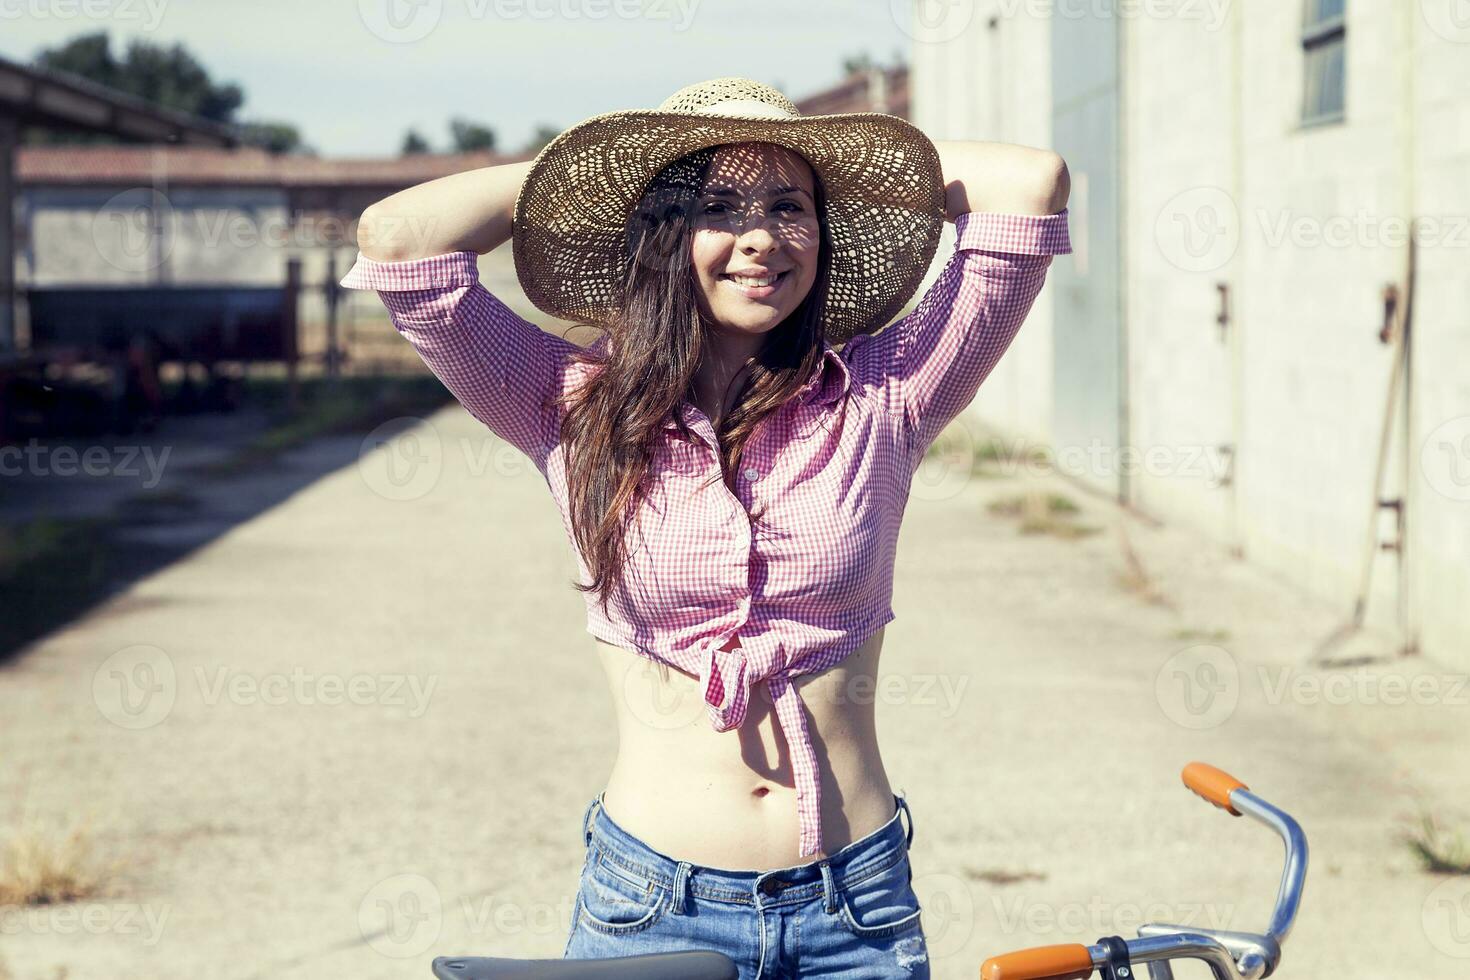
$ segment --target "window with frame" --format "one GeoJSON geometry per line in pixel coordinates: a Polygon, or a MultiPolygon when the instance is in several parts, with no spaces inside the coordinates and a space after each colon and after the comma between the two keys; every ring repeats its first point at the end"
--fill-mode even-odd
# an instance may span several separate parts
{"type": "Polygon", "coordinates": [[[1345,112],[1346,39],[1345,0],[1305,0],[1302,40],[1304,73],[1302,124],[1310,124],[1343,120],[1345,112]]]}

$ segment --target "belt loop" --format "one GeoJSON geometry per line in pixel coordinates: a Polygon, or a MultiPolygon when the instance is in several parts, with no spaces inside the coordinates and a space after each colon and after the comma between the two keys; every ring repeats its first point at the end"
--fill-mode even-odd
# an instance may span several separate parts
{"type": "Polygon", "coordinates": [[[837,901],[836,888],[828,859],[824,858],[818,862],[823,882],[824,908],[826,913],[831,914],[837,912],[837,901]]]}
{"type": "Polygon", "coordinates": [[[589,821],[594,809],[598,807],[601,803],[603,793],[599,793],[588,805],[584,812],[582,820],[582,833],[585,847],[590,845],[592,833],[591,832],[589,821]]]}
{"type": "Polygon", "coordinates": [[[914,832],[913,818],[909,807],[904,796],[895,793],[895,797],[897,810],[902,812],[905,816],[907,824],[906,843],[906,847],[911,845],[914,832]]]}
{"type": "Polygon", "coordinates": [[[670,904],[670,911],[674,914],[683,914],[686,906],[687,894],[687,885],[692,869],[692,864],[687,861],[680,861],[677,867],[671,891],[670,904]]]}

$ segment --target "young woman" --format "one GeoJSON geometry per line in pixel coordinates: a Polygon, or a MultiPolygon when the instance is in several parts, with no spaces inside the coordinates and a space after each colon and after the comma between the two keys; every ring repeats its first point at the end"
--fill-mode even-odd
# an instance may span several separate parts
{"type": "Polygon", "coordinates": [[[851,695],[874,681],[891,603],[894,549],[911,478],[933,438],[969,403],[1031,309],[1053,255],[1067,252],[1067,167],[1057,154],[1010,144],[933,142],[900,118],[873,113],[802,117],[780,92],[750,80],[725,78],[683,88],[656,110],[602,114],[564,132],[533,160],[434,179],[373,204],[359,222],[360,257],[342,285],[378,290],[398,329],[471,414],[534,461],[557,501],[578,560],[591,633],[618,713],[619,752],[607,785],[583,814],[586,858],[564,957],[583,958],[691,948],[717,948],[736,961],[741,976],[927,977],[929,966],[907,852],[914,825],[886,776],[876,740],[872,699],[851,695]],[[527,323],[479,285],[475,258],[510,239],[525,293],[544,312],[604,329],[585,349],[527,323]],[[923,281],[945,220],[956,223],[956,250],[912,312],[883,329],[923,281]]]}

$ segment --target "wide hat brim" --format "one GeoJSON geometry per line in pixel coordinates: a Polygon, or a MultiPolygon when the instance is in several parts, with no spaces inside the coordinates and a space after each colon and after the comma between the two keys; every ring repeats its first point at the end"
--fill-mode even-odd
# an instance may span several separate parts
{"type": "Polygon", "coordinates": [[[540,310],[561,319],[605,326],[614,315],[624,268],[628,221],[647,184],[664,166],[697,149],[738,142],[771,142],[801,154],[821,177],[827,197],[827,220],[832,248],[825,333],[829,344],[881,328],[903,307],[925,277],[941,236],[944,217],[944,187],[938,152],[924,132],[899,117],[882,113],[851,113],[786,117],[633,110],[596,115],[564,132],[538,152],[517,196],[513,219],[513,256],[518,278],[528,299],[540,310]]]}

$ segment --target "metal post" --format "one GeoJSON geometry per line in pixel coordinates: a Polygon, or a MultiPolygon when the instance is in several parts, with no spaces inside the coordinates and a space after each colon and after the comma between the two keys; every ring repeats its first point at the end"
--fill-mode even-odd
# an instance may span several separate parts
{"type": "Polygon", "coordinates": [[[4,220],[0,232],[0,352],[14,350],[16,342],[15,331],[15,285],[14,281],[16,232],[14,219],[17,190],[15,159],[18,142],[19,124],[17,118],[0,116],[0,220],[4,220]]]}
{"type": "Polygon", "coordinates": [[[338,303],[339,299],[337,267],[335,249],[330,249],[327,254],[326,278],[324,285],[324,292],[326,304],[327,338],[326,364],[328,377],[334,379],[338,377],[340,355],[338,339],[338,303]]]}
{"type": "Polygon", "coordinates": [[[294,414],[299,407],[297,370],[298,364],[298,305],[301,277],[301,259],[293,257],[287,260],[286,277],[283,293],[282,325],[288,384],[287,395],[288,408],[294,414]]]}

